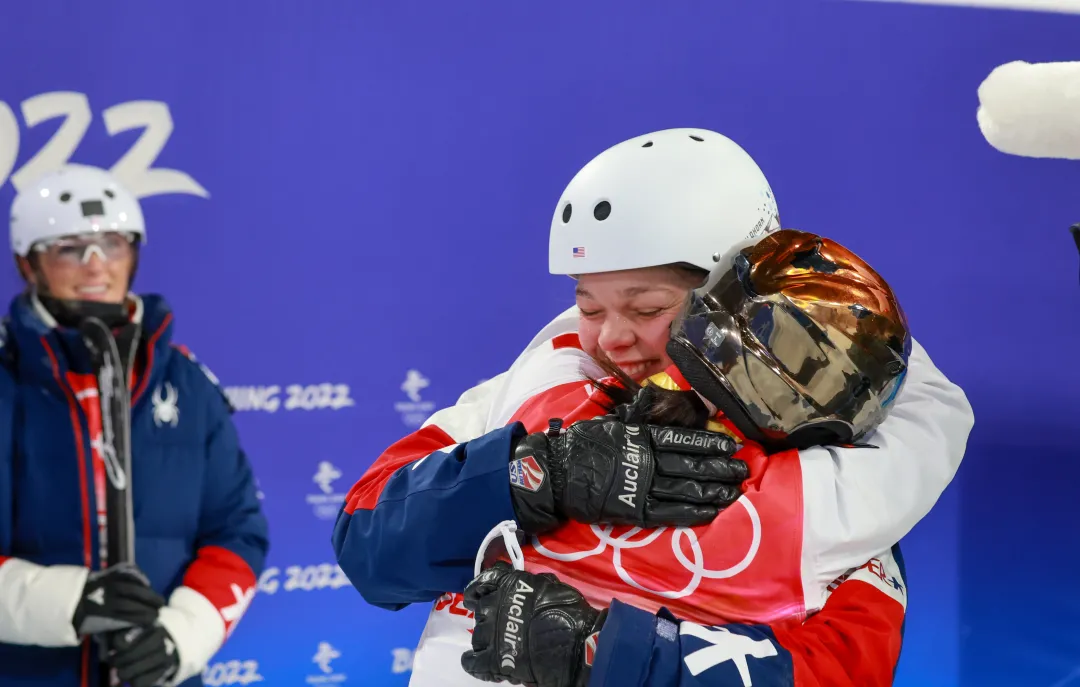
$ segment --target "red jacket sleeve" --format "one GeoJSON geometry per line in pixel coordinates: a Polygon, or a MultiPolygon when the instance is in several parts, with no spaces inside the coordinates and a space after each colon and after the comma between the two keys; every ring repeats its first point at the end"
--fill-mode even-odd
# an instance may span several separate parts
{"type": "Polygon", "coordinates": [[[794,683],[797,687],[825,687],[830,685],[858,687],[888,687],[892,684],[901,649],[906,608],[907,592],[900,555],[890,552],[871,560],[837,585],[827,600],[822,610],[800,625],[774,628],[775,640],[792,655],[794,683]]]}

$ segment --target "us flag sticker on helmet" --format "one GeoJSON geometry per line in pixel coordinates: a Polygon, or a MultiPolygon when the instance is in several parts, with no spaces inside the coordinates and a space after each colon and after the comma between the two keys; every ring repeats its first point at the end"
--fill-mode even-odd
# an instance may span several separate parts
{"type": "Polygon", "coordinates": [[[513,486],[533,492],[537,492],[543,484],[545,475],[543,470],[533,456],[527,456],[510,463],[510,482],[513,486]]]}

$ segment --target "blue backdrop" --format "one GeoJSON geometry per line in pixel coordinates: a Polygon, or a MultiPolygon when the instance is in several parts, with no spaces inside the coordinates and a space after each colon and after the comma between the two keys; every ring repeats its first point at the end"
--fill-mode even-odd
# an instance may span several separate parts
{"type": "MultiPolygon", "coordinates": [[[[746,146],[771,179],[786,224],[836,237],[870,260],[899,290],[915,331],[938,365],[969,392],[978,419],[960,475],[932,514],[905,541],[913,600],[898,685],[1080,686],[1080,597],[1075,593],[1080,466],[1072,437],[1078,415],[1080,308],[1076,254],[1065,228],[1079,219],[1080,163],[1010,158],[988,147],[975,124],[976,88],[993,67],[1005,62],[1075,59],[1080,17],[904,4],[807,0],[656,3],[633,0],[549,0],[543,3],[196,0],[180,3],[37,1],[5,2],[0,14],[0,200],[7,208],[15,185],[67,160],[116,170],[143,198],[150,233],[137,287],[166,294],[177,311],[177,336],[220,376],[239,410],[236,423],[257,470],[274,540],[268,569],[249,614],[207,673],[209,684],[404,685],[426,607],[391,613],[367,607],[337,571],[328,538],[342,495],[383,448],[468,387],[503,370],[538,328],[572,301],[571,281],[546,272],[547,227],[560,191],[580,165],[612,143],[650,130],[686,125],[720,130],[746,146]]],[[[20,285],[9,267],[4,285],[12,296],[20,285]]]]}

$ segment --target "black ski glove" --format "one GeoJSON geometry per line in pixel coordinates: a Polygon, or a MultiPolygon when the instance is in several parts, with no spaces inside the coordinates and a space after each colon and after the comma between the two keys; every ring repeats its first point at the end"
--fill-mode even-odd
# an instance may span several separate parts
{"type": "Polygon", "coordinates": [[[711,522],[718,512],[738,499],[749,472],[746,463],[732,457],[738,446],[728,435],[702,430],[625,423],[613,415],[576,423],[560,435],[561,420],[553,420],[550,432],[530,434],[519,441],[512,452],[510,468],[511,495],[517,521],[524,533],[539,534],[556,528],[567,519],[589,524],[606,523],[644,527],[701,525],[711,522]]]}
{"type": "Polygon", "coordinates": [[[599,612],[589,606],[577,590],[561,582],[552,574],[539,575],[516,570],[501,560],[484,571],[469,584],[464,593],[464,606],[475,614],[476,622],[472,637],[472,649],[461,656],[463,669],[477,679],[488,682],[506,682],[541,687],[584,687],[588,684],[593,654],[607,611],[599,612]]]}
{"type": "Polygon", "coordinates": [[[71,623],[80,636],[93,635],[153,623],[156,619],[160,608],[165,605],[165,600],[151,588],[148,580],[135,565],[119,563],[104,570],[90,571],[71,623]]]}
{"type": "Polygon", "coordinates": [[[114,634],[109,639],[110,650],[103,660],[115,670],[120,682],[127,687],[159,687],[168,683],[178,672],[180,665],[180,658],[174,640],[163,627],[157,624],[148,626],[131,628],[114,634]]]}

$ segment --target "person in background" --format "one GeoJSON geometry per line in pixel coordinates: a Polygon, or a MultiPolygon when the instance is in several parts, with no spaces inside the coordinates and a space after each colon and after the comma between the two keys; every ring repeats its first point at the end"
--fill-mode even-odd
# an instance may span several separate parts
{"type": "Polygon", "coordinates": [[[11,209],[11,247],[26,290],[13,299],[1,331],[0,364],[0,684],[66,687],[103,687],[103,674],[110,668],[128,686],[201,685],[201,673],[239,621],[251,601],[268,551],[268,528],[258,500],[252,470],[239,442],[227,399],[212,374],[183,347],[172,343],[173,315],[163,297],[136,295],[130,290],[147,233],[139,202],[104,170],[73,165],[47,175],[18,194],[11,209]],[[127,370],[131,399],[131,454],[136,563],[107,561],[105,493],[109,457],[102,452],[102,410],[89,350],[77,328],[91,315],[110,327],[127,370]],[[94,638],[109,637],[110,652],[101,652],[94,638]]]}

